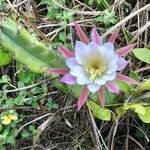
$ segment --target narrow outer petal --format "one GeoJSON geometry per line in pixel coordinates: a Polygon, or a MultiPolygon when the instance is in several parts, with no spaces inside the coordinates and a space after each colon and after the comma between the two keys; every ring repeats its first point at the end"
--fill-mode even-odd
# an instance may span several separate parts
{"type": "Polygon", "coordinates": [[[120,73],[117,73],[116,79],[119,80],[132,84],[138,85],[140,82],[133,79],[120,73]]]}
{"type": "Polygon", "coordinates": [[[50,73],[61,74],[65,74],[69,72],[69,68],[62,68],[58,69],[49,69],[46,71],[50,73]]]}
{"type": "Polygon", "coordinates": [[[81,28],[75,21],[74,24],[78,35],[81,41],[87,44],[89,41],[86,35],[81,28]]]}
{"type": "Polygon", "coordinates": [[[77,110],[79,111],[87,99],[89,94],[89,89],[88,91],[87,86],[84,86],[84,87],[78,100],[77,105],[77,110]]]}
{"type": "Polygon", "coordinates": [[[116,39],[118,36],[118,35],[120,28],[118,28],[112,35],[109,39],[108,42],[114,43],[116,39]]]}
{"type": "Polygon", "coordinates": [[[74,54],[69,50],[61,45],[60,44],[58,48],[60,52],[64,57],[65,59],[66,57],[66,59],[74,56],[74,54]]]}
{"type": "Polygon", "coordinates": [[[118,56],[123,56],[127,55],[130,51],[132,51],[136,44],[130,44],[130,45],[123,47],[116,51],[116,54],[120,55],[118,56]]]}
{"type": "Polygon", "coordinates": [[[128,63],[129,62],[124,59],[125,58],[119,57],[119,59],[117,63],[118,69],[117,67],[117,71],[119,71],[125,68],[128,63]]]}
{"type": "Polygon", "coordinates": [[[108,81],[106,84],[107,89],[111,92],[119,94],[119,87],[116,82],[112,81],[108,81]]]}
{"type": "Polygon", "coordinates": [[[64,75],[64,76],[60,81],[67,84],[72,85],[76,84],[77,83],[76,78],[77,77],[72,76],[72,75],[68,73],[64,75]]]}
{"type": "Polygon", "coordinates": [[[105,105],[105,100],[104,87],[101,87],[98,92],[99,100],[102,107],[105,105]]]}
{"type": "Polygon", "coordinates": [[[93,42],[101,46],[102,46],[102,40],[98,33],[97,32],[96,27],[94,27],[91,33],[91,38],[92,42],[93,42]]]}

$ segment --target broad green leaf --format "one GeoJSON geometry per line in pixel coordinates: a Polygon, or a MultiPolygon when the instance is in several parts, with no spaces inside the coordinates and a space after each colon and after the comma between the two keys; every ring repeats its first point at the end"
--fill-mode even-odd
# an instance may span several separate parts
{"type": "Polygon", "coordinates": [[[111,114],[109,109],[103,108],[99,106],[99,105],[92,101],[88,101],[87,104],[88,108],[92,110],[94,116],[101,120],[110,121],[111,117],[111,114]]]}
{"type": "Polygon", "coordinates": [[[146,63],[150,64],[150,49],[146,48],[135,48],[133,51],[134,55],[139,59],[142,61],[146,62],[146,63]]]}
{"type": "Polygon", "coordinates": [[[131,91],[131,86],[130,88],[129,84],[126,83],[121,81],[117,81],[118,84],[121,91],[125,92],[125,93],[127,97],[130,95],[131,91]]]}
{"type": "Polygon", "coordinates": [[[12,59],[11,55],[7,52],[6,51],[0,50],[0,65],[6,65],[10,63],[12,59]]]}
{"type": "Polygon", "coordinates": [[[140,77],[138,73],[134,71],[131,71],[129,75],[130,78],[131,76],[131,78],[136,80],[140,80],[140,77]]]}
{"type": "Polygon", "coordinates": [[[141,85],[139,87],[134,93],[135,96],[139,95],[141,92],[148,90],[150,90],[150,79],[145,80],[142,84],[141,82],[141,85]]]}
{"type": "Polygon", "coordinates": [[[52,51],[49,52],[47,47],[36,39],[34,36],[32,36],[19,24],[10,19],[7,19],[1,24],[0,29],[1,41],[0,41],[3,47],[7,48],[14,56],[16,60],[24,64],[32,71],[36,73],[44,73],[47,69],[51,67],[55,67],[59,65],[59,67],[61,67],[63,63],[62,64],[61,57],[59,60],[57,57],[52,51]]]}
{"type": "Polygon", "coordinates": [[[138,112],[138,115],[143,122],[146,123],[150,123],[150,107],[145,107],[145,113],[143,114],[139,114],[138,112]]]}
{"type": "Polygon", "coordinates": [[[123,106],[119,107],[115,110],[115,111],[118,116],[119,117],[125,116],[123,115],[127,112],[124,108],[123,110],[123,106]]]}
{"type": "Polygon", "coordinates": [[[145,113],[145,107],[144,107],[140,104],[125,104],[123,107],[124,110],[132,109],[133,110],[137,113],[140,114],[144,115],[145,113]]]}

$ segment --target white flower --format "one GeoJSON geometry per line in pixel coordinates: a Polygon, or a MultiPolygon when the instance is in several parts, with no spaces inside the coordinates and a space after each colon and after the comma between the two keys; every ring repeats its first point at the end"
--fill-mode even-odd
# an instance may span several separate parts
{"type": "Polygon", "coordinates": [[[118,66],[117,67],[118,58],[119,58],[117,54],[114,53],[114,48],[113,44],[109,42],[104,44],[103,46],[100,46],[94,43],[95,42],[90,42],[87,46],[85,43],[78,41],[76,42],[75,51],[75,57],[72,57],[66,60],[66,63],[67,65],[70,69],[70,73],[71,75],[76,77],[77,82],[78,83],[76,84],[83,85],[87,84],[87,87],[89,90],[90,91],[94,93],[94,92],[98,91],[101,86],[106,84],[107,81],[111,81],[115,79],[116,77],[116,73],[118,66]]]}
{"type": "Polygon", "coordinates": [[[89,42],[89,40],[83,31],[78,24],[75,23],[75,27],[78,35],[81,41],[77,41],[75,47],[74,53],[70,51],[66,48],[61,45],[59,46],[59,50],[61,53],[66,59],[66,63],[68,67],[69,68],[53,69],[49,69],[48,72],[53,73],[62,74],[64,75],[62,79],[60,81],[65,83],[68,84],[73,85],[75,84],[84,85],[83,89],[82,89],[80,97],[79,97],[77,105],[79,110],[85,102],[86,101],[89,94],[91,92],[95,93],[97,91],[101,105],[104,105],[105,101],[105,97],[104,90],[105,92],[105,87],[111,92],[115,93],[119,93],[119,87],[117,83],[116,84],[116,80],[120,80],[128,83],[135,84],[139,84],[139,82],[132,79],[118,72],[119,71],[123,69],[124,69],[128,62],[122,57],[124,56],[132,50],[135,45],[136,44],[131,44],[127,46],[123,47],[116,51],[114,49],[114,44],[113,44],[115,40],[118,35],[119,30],[116,31],[109,39],[107,43],[103,44],[101,38],[97,32],[95,26],[93,29],[91,33],[91,42],[89,42]]]}

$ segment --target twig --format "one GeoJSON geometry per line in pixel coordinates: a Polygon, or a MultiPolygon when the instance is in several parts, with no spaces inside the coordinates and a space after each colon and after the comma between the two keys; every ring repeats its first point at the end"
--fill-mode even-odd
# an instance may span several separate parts
{"type": "Polygon", "coordinates": [[[66,7],[65,7],[57,2],[56,0],[52,0],[53,2],[61,8],[67,11],[74,12],[72,13],[83,15],[89,15],[96,16],[104,14],[103,13],[102,11],[93,11],[95,12],[89,11],[82,11],[70,9],[66,7]]]}
{"type": "Polygon", "coordinates": [[[26,126],[32,123],[42,119],[48,116],[50,116],[54,113],[46,113],[48,114],[44,114],[44,115],[37,118],[29,122],[28,122],[22,126],[15,132],[15,136],[17,136],[20,131],[26,126]]]}
{"type": "Polygon", "coordinates": [[[143,67],[135,71],[138,73],[145,71],[149,70],[148,71],[150,70],[150,66],[145,66],[147,67],[143,67]]]}
{"type": "MultiPolygon", "coordinates": [[[[10,90],[3,91],[7,93],[20,91],[29,89],[39,85],[47,81],[48,81],[52,79],[45,79],[47,80],[43,80],[37,83],[24,87],[11,90],[10,90]]],[[[53,78],[54,79],[57,77],[53,78]]]]}
{"type": "Polygon", "coordinates": [[[36,146],[36,144],[40,136],[50,122],[52,123],[52,122],[56,120],[55,114],[57,113],[57,112],[51,116],[38,127],[38,132],[34,139],[33,145],[31,149],[32,150],[34,150],[36,146]]]}
{"type": "Polygon", "coordinates": [[[148,22],[144,25],[144,26],[139,29],[137,33],[131,41],[130,43],[131,43],[135,42],[138,38],[146,29],[150,27],[150,21],[148,22]]]}
{"type": "Polygon", "coordinates": [[[120,26],[122,25],[130,19],[132,18],[143,11],[148,9],[149,7],[150,9],[150,4],[149,4],[145,5],[145,6],[141,8],[129,15],[118,23],[114,26],[112,27],[103,34],[102,37],[103,38],[110,34],[111,33],[120,26]]]}
{"type": "Polygon", "coordinates": [[[96,137],[97,142],[97,146],[98,146],[97,149],[100,150],[98,148],[101,148],[101,145],[99,139],[100,136],[102,142],[105,148],[105,150],[109,150],[108,149],[102,136],[100,132],[97,127],[96,122],[95,124],[94,118],[90,110],[91,109],[88,109],[90,116],[93,127],[94,133],[96,137]],[[99,137],[98,137],[98,136],[99,136],[99,137]]]}
{"type": "Polygon", "coordinates": [[[111,148],[109,149],[113,150],[114,148],[114,140],[117,130],[119,122],[119,118],[116,119],[118,120],[116,120],[113,132],[112,137],[111,144],[111,148]]]}

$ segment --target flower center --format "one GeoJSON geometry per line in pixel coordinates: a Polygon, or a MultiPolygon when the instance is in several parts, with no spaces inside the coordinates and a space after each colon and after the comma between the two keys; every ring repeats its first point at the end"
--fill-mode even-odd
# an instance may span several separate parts
{"type": "Polygon", "coordinates": [[[7,115],[4,117],[4,121],[8,122],[12,122],[11,121],[13,118],[13,116],[11,115],[7,115]]]}
{"type": "Polygon", "coordinates": [[[94,81],[96,78],[97,77],[101,75],[102,75],[102,74],[106,69],[106,63],[104,61],[100,60],[96,61],[92,61],[91,63],[88,63],[85,67],[85,71],[89,74],[90,78],[90,80],[94,81]]]}

